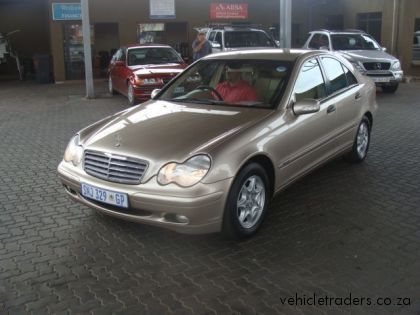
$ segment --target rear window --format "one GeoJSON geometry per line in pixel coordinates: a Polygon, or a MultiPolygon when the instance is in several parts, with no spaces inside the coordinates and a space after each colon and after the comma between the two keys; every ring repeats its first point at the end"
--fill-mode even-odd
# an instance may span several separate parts
{"type": "Polygon", "coordinates": [[[229,48],[252,47],[275,47],[275,43],[273,41],[265,32],[261,31],[225,31],[225,47],[229,48]]]}
{"type": "Polygon", "coordinates": [[[183,62],[179,55],[171,48],[162,48],[152,47],[150,48],[134,48],[128,50],[128,66],[140,65],[151,64],[179,63],[183,62]]]}

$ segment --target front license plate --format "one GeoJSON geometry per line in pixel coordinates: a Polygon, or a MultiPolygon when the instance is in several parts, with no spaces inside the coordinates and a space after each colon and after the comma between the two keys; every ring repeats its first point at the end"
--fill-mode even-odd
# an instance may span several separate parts
{"type": "Polygon", "coordinates": [[[123,193],[116,192],[104,189],[99,188],[88,184],[82,183],[81,185],[82,191],[82,195],[85,197],[116,206],[126,208],[128,208],[128,198],[127,194],[123,193]]]}
{"type": "Polygon", "coordinates": [[[373,81],[376,82],[390,82],[390,78],[386,77],[372,77],[373,81]]]}

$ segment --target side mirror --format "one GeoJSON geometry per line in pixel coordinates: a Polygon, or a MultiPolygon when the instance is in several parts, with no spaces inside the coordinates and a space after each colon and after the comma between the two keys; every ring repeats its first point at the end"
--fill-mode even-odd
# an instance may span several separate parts
{"type": "Polygon", "coordinates": [[[161,90],[162,89],[154,89],[151,93],[151,99],[155,99],[155,98],[157,95],[161,90]]]}
{"type": "Polygon", "coordinates": [[[387,48],[385,47],[381,47],[381,50],[385,52],[386,50],[387,52],[387,48]]]}
{"type": "Polygon", "coordinates": [[[220,49],[221,48],[221,44],[217,42],[211,42],[212,49],[213,48],[220,49]]]}
{"type": "Polygon", "coordinates": [[[114,65],[119,67],[124,66],[125,66],[125,62],[123,61],[116,61],[114,65]]]}
{"type": "Polygon", "coordinates": [[[318,100],[310,99],[303,99],[293,104],[292,107],[294,114],[298,116],[299,115],[303,115],[318,112],[320,109],[320,103],[318,100]]]}

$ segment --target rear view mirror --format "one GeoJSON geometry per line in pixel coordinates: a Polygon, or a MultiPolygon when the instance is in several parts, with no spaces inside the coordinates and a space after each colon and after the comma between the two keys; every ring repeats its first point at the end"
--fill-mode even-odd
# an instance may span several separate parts
{"type": "Polygon", "coordinates": [[[155,98],[157,95],[161,90],[162,89],[154,89],[151,93],[151,99],[155,99],[155,98]]]}
{"type": "Polygon", "coordinates": [[[293,104],[292,107],[294,114],[298,116],[298,115],[302,115],[307,114],[318,112],[320,109],[320,103],[318,100],[310,99],[303,99],[293,104]]]}

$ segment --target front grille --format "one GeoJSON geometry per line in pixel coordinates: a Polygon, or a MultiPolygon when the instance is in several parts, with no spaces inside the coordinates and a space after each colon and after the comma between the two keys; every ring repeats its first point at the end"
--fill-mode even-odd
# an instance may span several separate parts
{"type": "Polygon", "coordinates": [[[84,154],[84,169],[86,173],[95,177],[103,179],[108,181],[126,184],[139,184],[148,166],[147,162],[143,160],[126,157],[100,152],[98,151],[86,150],[84,154]]]}
{"type": "Polygon", "coordinates": [[[390,68],[390,63],[384,62],[367,62],[363,63],[365,69],[368,70],[389,70],[390,68]]]}

